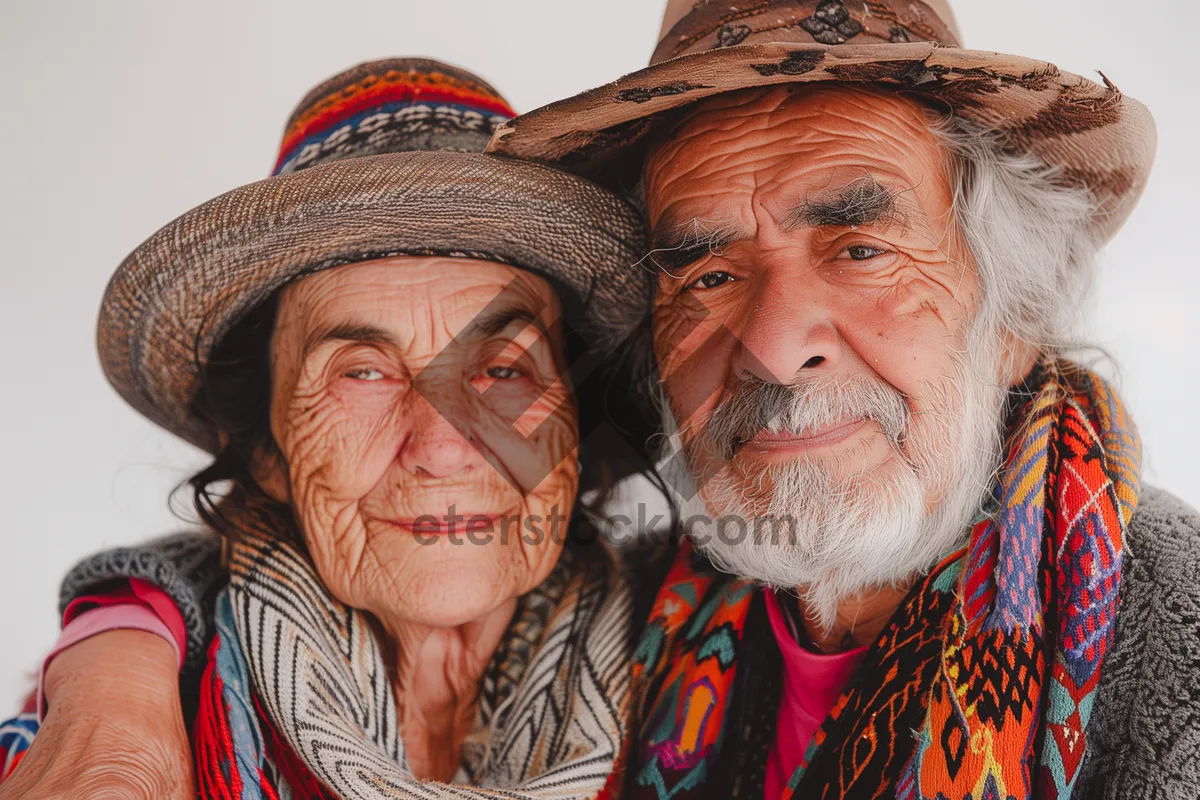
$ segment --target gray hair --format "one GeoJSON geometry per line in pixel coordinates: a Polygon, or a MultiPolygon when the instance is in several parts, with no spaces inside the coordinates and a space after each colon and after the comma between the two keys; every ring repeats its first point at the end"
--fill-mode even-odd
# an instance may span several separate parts
{"type": "Polygon", "coordinates": [[[1044,353],[1057,354],[1079,346],[1082,304],[1090,289],[1101,241],[1090,227],[1098,206],[1088,190],[1063,184],[1061,172],[1032,154],[1010,152],[999,134],[952,115],[933,119],[930,127],[938,142],[953,156],[950,177],[957,234],[961,235],[978,268],[983,295],[977,323],[987,330],[1005,330],[1044,353]]]}

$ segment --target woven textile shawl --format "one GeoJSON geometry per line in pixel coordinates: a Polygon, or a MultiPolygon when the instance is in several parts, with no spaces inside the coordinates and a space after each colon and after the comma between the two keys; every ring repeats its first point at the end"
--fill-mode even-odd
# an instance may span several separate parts
{"type": "MultiPolygon", "coordinates": [[[[1042,364],[1028,387],[1032,396],[1015,415],[1006,462],[995,489],[996,512],[973,527],[969,544],[918,581],[865,656],[861,666],[814,739],[784,793],[784,799],[1017,800],[1070,798],[1087,745],[1087,725],[1116,616],[1126,528],[1139,497],[1139,437],[1119,398],[1102,379],[1073,364],[1057,361],[1042,364]]],[[[697,567],[689,548],[684,546],[665,580],[634,658],[635,703],[639,716],[630,795],[648,800],[708,798],[742,732],[727,730],[731,706],[755,700],[732,696],[735,676],[748,648],[765,646],[744,637],[755,585],[697,567]]]]}
{"type": "Polygon", "coordinates": [[[490,797],[587,798],[596,796],[609,774],[626,729],[629,691],[631,593],[602,546],[567,550],[547,581],[523,598],[481,687],[475,730],[464,745],[463,760],[454,784],[417,781],[406,766],[393,688],[368,616],[335,600],[322,585],[309,560],[280,539],[252,537],[232,547],[230,585],[218,602],[218,639],[210,666],[221,681],[209,680],[223,695],[218,723],[198,738],[198,768],[207,796],[267,797],[310,796],[311,790],[289,786],[285,769],[271,762],[254,709],[258,706],[315,779],[339,798],[479,798],[490,797]],[[228,788],[218,792],[205,787],[224,781],[228,788]],[[237,788],[224,776],[238,770],[237,788]]]}

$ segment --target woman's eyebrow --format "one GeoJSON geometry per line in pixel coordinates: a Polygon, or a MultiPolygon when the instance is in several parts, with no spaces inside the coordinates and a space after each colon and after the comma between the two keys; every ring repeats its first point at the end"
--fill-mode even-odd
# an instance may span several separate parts
{"type": "Polygon", "coordinates": [[[464,340],[482,339],[497,335],[518,322],[522,330],[530,324],[534,325],[542,335],[548,335],[548,331],[538,315],[527,307],[514,305],[508,305],[497,308],[487,308],[473,319],[457,339],[464,340]]]}
{"type": "Polygon", "coordinates": [[[304,352],[310,352],[321,344],[330,341],[347,341],[370,344],[378,344],[396,346],[396,339],[387,331],[377,326],[367,324],[348,322],[339,322],[318,328],[306,338],[304,352]]]}

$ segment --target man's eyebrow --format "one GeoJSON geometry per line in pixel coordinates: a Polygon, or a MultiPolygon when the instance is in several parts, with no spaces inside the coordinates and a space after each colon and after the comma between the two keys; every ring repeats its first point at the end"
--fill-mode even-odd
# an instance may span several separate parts
{"type": "Polygon", "coordinates": [[[396,346],[396,339],[387,331],[374,325],[348,322],[341,322],[332,324],[318,329],[306,339],[304,351],[309,352],[325,342],[332,341],[348,341],[371,344],[378,344],[396,346]]]}
{"type": "Polygon", "coordinates": [[[710,230],[699,224],[695,219],[690,222],[681,224],[661,224],[652,232],[651,243],[652,249],[646,258],[662,269],[669,270],[685,266],[698,260],[704,256],[717,251],[743,238],[731,231],[718,228],[710,230]]]}
{"type": "Polygon", "coordinates": [[[537,314],[527,307],[516,305],[507,305],[496,308],[489,308],[477,315],[456,339],[463,341],[482,339],[497,335],[516,323],[523,329],[532,323],[542,335],[548,335],[547,329],[537,314]]]}
{"type": "Polygon", "coordinates": [[[792,229],[805,226],[812,227],[857,227],[880,223],[889,224],[895,223],[906,224],[897,201],[902,192],[890,188],[871,177],[864,177],[847,184],[837,191],[819,198],[807,198],[789,214],[783,223],[785,228],[792,229]]]}

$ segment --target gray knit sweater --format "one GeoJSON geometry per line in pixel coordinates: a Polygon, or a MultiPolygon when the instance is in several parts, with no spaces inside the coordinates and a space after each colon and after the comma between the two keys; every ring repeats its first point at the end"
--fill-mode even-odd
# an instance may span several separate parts
{"type": "Polygon", "coordinates": [[[1127,556],[1113,646],[1104,663],[1089,733],[1089,749],[1080,776],[1081,798],[1112,800],[1195,800],[1200,797],[1200,513],[1161,489],[1145,488],[1128,530],[1127,556]]]}
{"type": "MultiPolygon", "coordinates": [[[[1089,744],[1075,796],[1092,800],[1195,800],[1200,797],[1200,514],[1167,492],[1146,487],[1128,531],[1127,559],[1113,646],[1105,662],[1089,731],[1089,744]]],[[[187,671],[193,675],[202,666],[205,649],[212,632],[212,601],[226,577],[219,563],[219,540],[212,534],[183,534],[142,546],[108,551],[84,560],[67,574],[59,599],[63,606],[73,598],[102,589],[105,582],[138,576],[164,588],[180,608],[188,628],[187,671]]]]}

